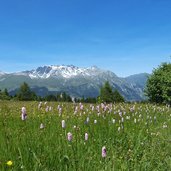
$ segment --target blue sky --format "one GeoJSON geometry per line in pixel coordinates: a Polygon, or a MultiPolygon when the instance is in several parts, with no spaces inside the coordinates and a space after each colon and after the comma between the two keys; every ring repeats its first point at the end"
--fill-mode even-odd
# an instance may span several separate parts
{"type": "Polygon", "coordinates": [[[138,73],[146,72],[151,73],[153,69],[157,67],[161,62],[170,61],[171,49],[171,0],[82,0],[0,0],[0,70],[10,72],[33,69],[39,66],[52,64],[59,65],[63,64],[67,65],[72,64],[81,67],[86,67],[95,65],[101,68],[113,71],[119,76],[126,76],[138,73]]]}

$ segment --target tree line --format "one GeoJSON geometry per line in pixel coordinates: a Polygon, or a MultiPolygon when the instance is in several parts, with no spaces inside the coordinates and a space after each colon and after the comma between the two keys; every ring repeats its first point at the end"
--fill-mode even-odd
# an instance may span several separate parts
{"type": "Polygon", "coordinates": [[[29,101],[50,101],[69,102],[79,102],[88,103],[105,102],[109,103],[114,102],[124,102],[124,99],[117,90],[115,90],[113,91],[111,86],[110,86],[109,82],[105,82],[105,84],[101,87],[100,91],[100,95],[97,97],[91,97],[83,98],[85,97],[79,98],[74,98],[64,92],[55,94],[49,94],[43,97],[39,96],[37,96],[35,92],[33,92],[29,86],[25,81],[20,87],[18,91],[15,96],[10,96],[7,89],[5,89],[2,91],[0,91],[0,99],[3,100],[10,100],[29,101]]]}
{"type": "Polygon", "coordinates": [[[8,89],[4,89],[2,92],[0,89],[0,99],[3,100],[9,100],[14,99],[12,100],[27,101],[58,101],[71,102],[72,100],[72,98],[64,92],[60,93],[55,94],[57,95],[49,94],[43,97],[39,96],[37,96],[35,92],[31,90],[31,89],[27,83],[25,81],[20,87],[18,91],[14,96],[10,96],[7,90],[8,89]]]}

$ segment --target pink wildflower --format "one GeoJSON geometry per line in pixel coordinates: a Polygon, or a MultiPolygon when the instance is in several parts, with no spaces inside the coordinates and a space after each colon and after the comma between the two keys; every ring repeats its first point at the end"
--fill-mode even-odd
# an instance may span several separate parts
{"type": "Polygon", "coordinates": [[[72,141],[72,133],[68,132],[67,135],[67,137],[68,141],[72,141]]]}
{"type": "Polygon", "coordinates": [[[24,107],[22,107],[21,112],[22,112],[21,117],[21,118],[23,121],[26,120],[27,116],[26,112],[26,108],[24,107]]]}
{"type": "Polygon", "coordinates": [[[106,151],[106,147],[104,145],[102,148],[102,156],[104,159],[107,155],[106,151]]]}

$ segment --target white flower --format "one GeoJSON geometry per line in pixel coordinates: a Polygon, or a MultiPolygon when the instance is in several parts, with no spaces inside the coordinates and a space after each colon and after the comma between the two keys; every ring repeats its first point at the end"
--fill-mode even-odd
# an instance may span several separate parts
{"type": "Polygon", "coordinates": [[[88,122],[89,124],[89,120],[90,120],[88,116],[86,119],[87,124],[88,122]]]}
{"type": "Polygon", "coordinates": [[[23,114],[26,114],[26,108],[24,107],[23,106],[21,110],[23,114]]]}
{"type": "Polygon", "coordinates": [[[118,131],[119,133],[121,128],[119,127],[118,127],[118,131]]]}
{"type": "Polygon", "coordinates": [[[40,125],[40,129],[46,128],[45,127],[43,123],[42,122],[40,125]]]}
{"type": "Polygon", "coordinates": [[[163,125],[163,128],[167,128],[167,124],[165,122],[163,125]]]}
{"type": "Polygon", "coordinates": [[[126,116],[126,119],[129,120],[130,120],[130,116],[126,116]]]}
{"type": "Polygon", "coordinates": [[[65,120],[62,120],[62,128],[65,128],[66,126],[65,120]]]}
{"type": "Polygon", "coordinates": [[[89,140],[88,139],[88,133],[85,133],[85,141],[89,140]]]}
{"type": "Polygon", "coordinates": [[[112,123],[114,124],[116,122],[115,119],[112,119],[112,123]]]}

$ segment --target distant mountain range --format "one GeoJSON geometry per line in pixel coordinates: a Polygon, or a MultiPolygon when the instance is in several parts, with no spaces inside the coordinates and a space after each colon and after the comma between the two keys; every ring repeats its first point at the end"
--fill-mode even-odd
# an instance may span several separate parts
{"type": "Polygon", "coordinates": [[[109,81],[109,82],[113,88],[118,90],[122,94],[126,100],[131,101],[139,101],[145,99],[144,93],[143,93],[146,82],[149,74],[145,73],[133,75],[125,78],[121,78],[117,76],[117,75],[110,71],[104,70],[94,66],[87,68],[82,68],[71,65],[53,65],[47,66],[39,67],[30,71],[24,71],[12,73],[8,73],[0,72],[0,89],[7,88],[10,94],[14,95],[20,86],[23,82],[27,82],[33,91],[35,91],[37,95],[44,96],[48,94],[53,94],[61,92],[65,92],[70,95],[74,97],[95,97],[99,95],[99,91],[101,86],[103,85],[105,81],[109,81]]]}

